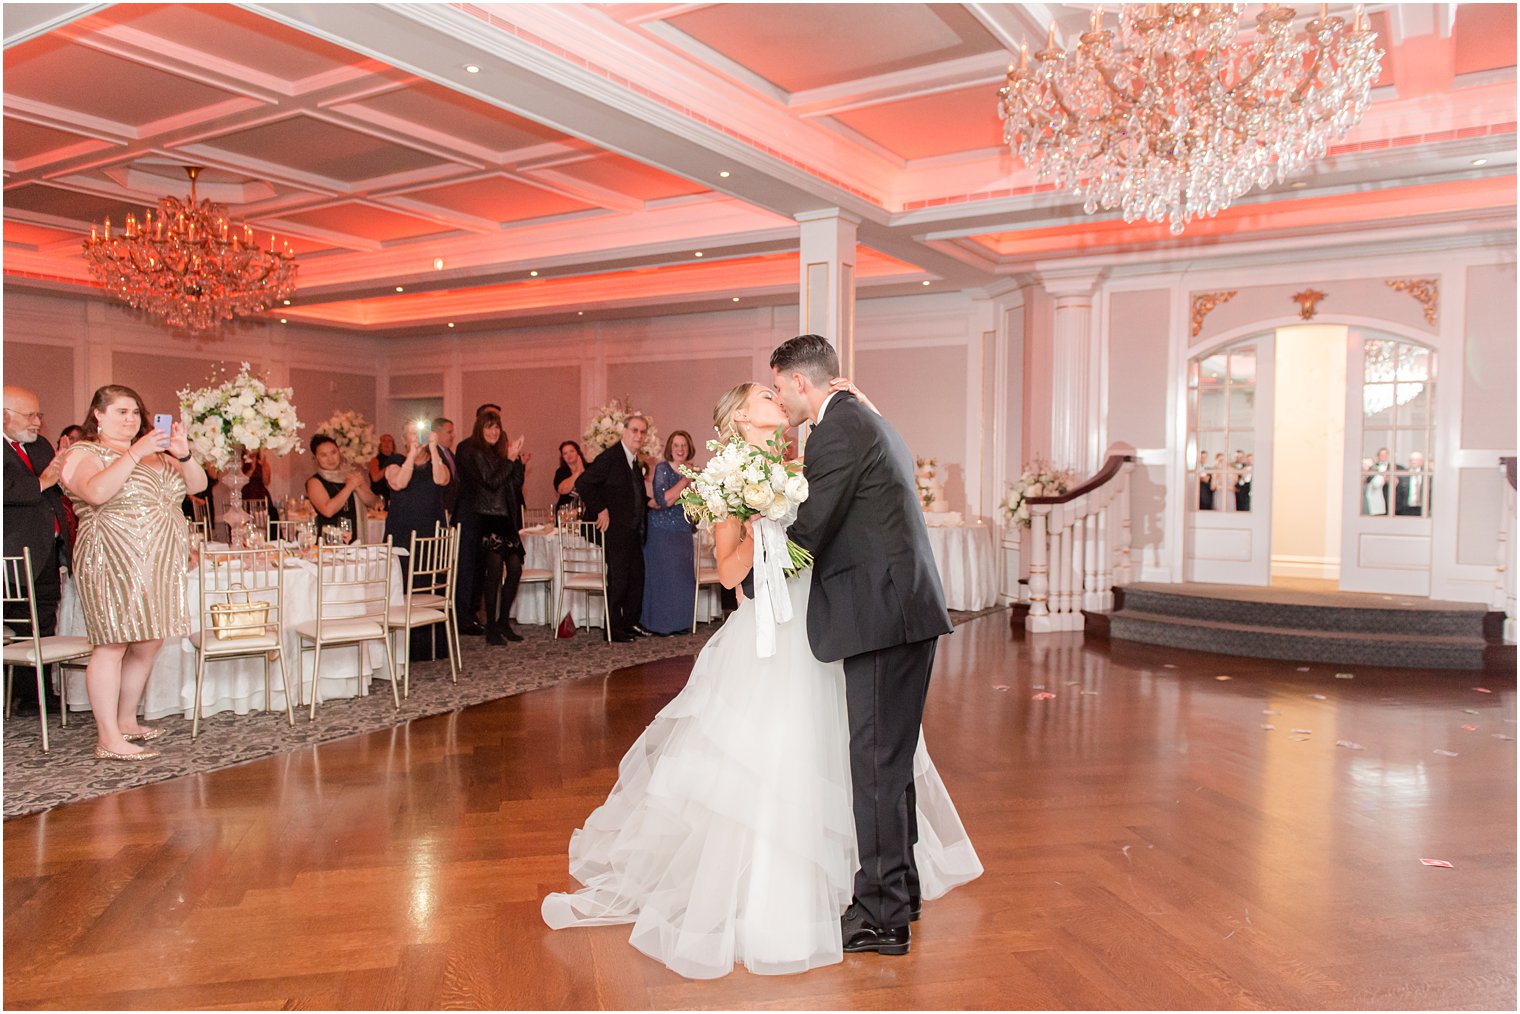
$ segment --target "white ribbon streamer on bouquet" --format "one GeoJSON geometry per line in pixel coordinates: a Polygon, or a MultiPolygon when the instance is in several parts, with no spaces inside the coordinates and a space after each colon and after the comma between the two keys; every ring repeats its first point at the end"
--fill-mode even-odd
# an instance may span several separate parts
{"type": "Polygon", "coordinates": [[[778,522],[757,516],[752,526],[755,539],[754,577],[757,655],[762,658],[773,657],[776,652],[776,625],[792,620],[793,612],[789,591],[786,585],[784,570],[790,559],[786,543],[787,537],[784,529],[778,522]]]}

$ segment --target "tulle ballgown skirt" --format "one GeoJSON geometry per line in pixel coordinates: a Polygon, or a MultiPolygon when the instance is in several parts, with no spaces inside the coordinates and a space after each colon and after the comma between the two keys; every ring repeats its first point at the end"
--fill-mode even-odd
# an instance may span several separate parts
{"type": "MultiPolygon", "coordinates": [[[[754,603],[746,600],[701,651],[685,688],[661,711],[621,760],[616,786],[569,842],[570,874],[585,887],[572,894],[551,894],[543,901],[542,916],[550,928],[631,923],[631,945],[687,978],[725,976],[736,962],[759,974],[791,974],[842,960],[840,917],[850,901],[857,862],[848,753],[849,740],[842,665],[817,662],[808,644],[805,621],[810,574],[789,581],[795,619],[778,627],[776,655],[756,657],[754,603]]],[[[983,872],[974,850],[920,739],[915,761],[920,840],[915,851],[924,898],[931,899],[983,872]]]]}

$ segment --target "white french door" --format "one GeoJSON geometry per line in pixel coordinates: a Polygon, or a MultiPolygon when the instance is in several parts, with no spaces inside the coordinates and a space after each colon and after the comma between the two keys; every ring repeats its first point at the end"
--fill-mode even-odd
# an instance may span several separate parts
{"type": "Polygon", "coordinates": [[[1185,581],[1265,586],[1270,578],[1273,402],[1275,335],[1268,333],[1244,339],[1190,360],[1188,371],[1188,437],[1186,446],[1185,581]]]}
{"type": "Polygon", "coordinates": [[[1422,596],[1429,596],[1432,547],[1431,518],[1437,353],[1425,346],[1366,329],[1351,328],[1348,344],[1347,395],[1340,587],[1344,590],[1422,596]]]}

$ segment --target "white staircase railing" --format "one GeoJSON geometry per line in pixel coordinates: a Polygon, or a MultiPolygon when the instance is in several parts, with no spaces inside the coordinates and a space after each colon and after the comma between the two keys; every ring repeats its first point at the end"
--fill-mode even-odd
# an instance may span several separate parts
{"type": "Polygon", "coordinates": [[[1131,580],[1131,545],[1129,479],[1135,462],[1132,455],[1111,455],[1096,475],[1063,496],[1029,498],[1030,527],[1029,608],[1025,629],[1034,633],[1083,629],[1083,611],[1106,612],[1113,608],[1113,587],[1131,580]]]}
{"type": "Polygon", "coordinates": [[[1503,502],[1500,524],[1495,586],[1490,609],[1504,611],[1503,639],[1506,644],[1516,643],[1516,550],[1517,534],[1515,530],[1516,510],[1516,457],[1502,457],[1499,464],[1505,480],[1502,489],[1503,502]]]}

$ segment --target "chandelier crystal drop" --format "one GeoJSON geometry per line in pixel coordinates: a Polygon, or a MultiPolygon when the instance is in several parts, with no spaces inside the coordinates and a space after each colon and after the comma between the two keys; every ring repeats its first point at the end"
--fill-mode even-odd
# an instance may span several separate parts
{"type": "Polygon", "coordinates": [[[1102,6],[1093,10],[1090,29],[1069,52],[1059,48],[1053,25],[1044,48],[1031,56],[1024,46],[998,94],[998,113],[1004,124],[1004,140],[1029,168],[1083,199],[1086,212],[1120,208],[1125,221],[1169,219],[1171,233],[1178,236],[1191,218],[1214,215],[1255,186],[1265,187],[1301,172],[1363,117],[1383,54],[1359,6],[1349,23],[1323,6],[1301,34],[1293,29],[1295,10],[1267,3],[1247,36],[1240,25],[1246,4],[1150,4],[1122,5],[1117,34],[1102,27],[1102,6]]]}
{"type": "Polygon", "coordinates": [[[214,328],[222,321],[259,312],[293,295],[297,266],[289,243],[279,245],[271,234],[267,251],[260,248],[250,227],[232,222],[225,209],[209,200],[197,200],[195,185],[200,169],[187,167],[191,192],[185,201],[168,195],[160,199],[156,213],[146,209],[141,222],[129,214],[122,229],[114,233],[107,217],[102,231],[92,226],[90,238],[82,245],[89,270],[100,283],[130,305],[161,319],[167,325],[199,333],[214,328]]]}

